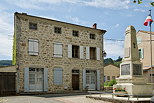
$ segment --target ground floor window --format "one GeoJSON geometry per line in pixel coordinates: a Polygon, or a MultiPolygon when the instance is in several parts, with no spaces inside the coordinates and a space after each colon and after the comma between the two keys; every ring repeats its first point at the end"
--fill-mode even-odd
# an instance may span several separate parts
{"type": "Polygon", "coordinates": [[[44,75],[43,70],[45,69],[41,68],[29,68],[29,90],[32,91],[43,91],[43,78],[44,80],[43,76],[44,78],[43,73],[44,75]]]}

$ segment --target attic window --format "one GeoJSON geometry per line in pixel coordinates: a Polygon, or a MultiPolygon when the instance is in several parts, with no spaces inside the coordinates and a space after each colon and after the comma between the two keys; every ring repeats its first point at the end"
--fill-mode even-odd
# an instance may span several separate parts
{"type": "Polygon", "coordinates": [[[35,23],[30,22],[29,25],[29,29],[37,30],[37,24],[35,23]]]}
{"type": "Polygon", "coordinates": [[[59,27],[54,27],[54,32],[60,34],[61,34],[61,28],[59,27]]]}
{"type": "Polygon", "coordinates": [[[90,39],[95,39],[95,34],[90,34],[90,39]]]}

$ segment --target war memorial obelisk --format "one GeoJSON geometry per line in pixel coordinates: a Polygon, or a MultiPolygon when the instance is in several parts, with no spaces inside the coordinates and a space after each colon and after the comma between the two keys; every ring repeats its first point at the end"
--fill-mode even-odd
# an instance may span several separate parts
{"type": "MultiPolygon", "coordinates": [[[[136,31],[134,27],[132,26],[128,26],[126,29],[125,35],[124,48],[124,56],[121,64],[120,65],[120,77],[115,80],[117,80],[117,84],[113,86],[114,89],[119,88],[120,88],[126,91],[125,93],[132,95],[141,95],[146,96],[146,94],[149,95],[151,94],[152,96],[153,89],[152,85],[147,84],[147,80],[143,77],[143,73],[142,64],[140,61],[138,50],[137,42],[136,37],[136,31]]],[[[118,90],[113,90],[114,93],[118,92],[116,91],[118,90]]]]}

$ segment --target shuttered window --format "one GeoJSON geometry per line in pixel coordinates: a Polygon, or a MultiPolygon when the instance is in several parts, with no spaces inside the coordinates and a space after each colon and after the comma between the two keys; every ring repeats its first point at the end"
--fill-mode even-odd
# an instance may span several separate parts
{"type": "Polygon", "coordinates": [[[28,41],[29,45],[28,50],[29,55],[38,55],[39,51],[38,53],[38,42],[39,44],[38,40],[34,39],[29,39],[28,41]]]}
{"type": "Polygon", "coordinates": [[[63,53],[62,55],[62,44],[60,43],[54,43],[54,57],[62,57],[63,53]]]}
{"type": "Polygon", "coordinates": [[[143,48],[141,48],[137,51],[139,51],[139,58],[142,58],[143,60],[144,56],[144,52],[143,48]]]}
{"type": "Polygon", "coordinates": [[[62,68],[54,68],[54,85],[62,85],[63,81],[62,83],[62,68]]]}

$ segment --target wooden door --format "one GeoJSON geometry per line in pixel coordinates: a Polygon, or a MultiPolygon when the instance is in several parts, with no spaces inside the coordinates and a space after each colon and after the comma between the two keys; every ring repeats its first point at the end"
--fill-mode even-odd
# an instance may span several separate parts
{"type": "Polygon", "coordinates": [[[72,74],[72,86],[73,90],[79,90],[79,74],[72,74]]]}
{"type": "Polygon", "coordinates": [[[16,93],[16,73],[14,72],[0,72],[0,96],[13,95],[17,94],[16,93]]]}

